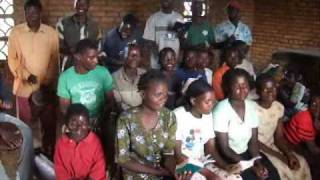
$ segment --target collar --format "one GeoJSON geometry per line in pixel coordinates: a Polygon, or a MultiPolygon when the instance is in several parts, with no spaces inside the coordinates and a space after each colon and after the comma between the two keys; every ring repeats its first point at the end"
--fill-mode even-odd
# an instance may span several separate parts
{"type": "MultiPolygon", "coordinates": [[[[84,143],[86,144],[90,142],[91,142],[94,136],[94,133],[90,131],[88,135],[86,136],[88,137],[86,137],[77,144],[82,144],[84,143]]],[[[65,134],[62,136],[62,142],[67,143],[69,143],[76,144],[76,142],[70,138],[65,134]]]]}
{"type": "MultiPolygon", "coordinates": [[[[45,28],[43,24],[41,23],[40,22],[40,26],[37,32],[34,33],[40,32],[41,33],[45,33],[45,28]]],[[[27,22],[25,22],[24,25],[23,29],[28,32],[33,32],[29,27],[27,24],[27,22]]]]}
{"type": "MultiPolygon", "coordinates": [[[[72,22],[78,26],[79,26],[79,24],[76,18],[76,13],[74,13],[71,18],[72,22]]],[[[89,19],[87,15],[86,18],[84,25],[87,26],[89,19]]]]}

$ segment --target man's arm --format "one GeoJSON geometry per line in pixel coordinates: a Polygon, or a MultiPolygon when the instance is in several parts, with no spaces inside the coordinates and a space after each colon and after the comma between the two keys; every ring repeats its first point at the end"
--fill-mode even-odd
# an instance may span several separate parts
{"type": "Polygon", "coordinates": [[[60,110],[62,113],[62,115],[65,115],[67,111],[67,109],[71,103],[70,99],[68,99],[60,97],[59,100],[60,110]]]}

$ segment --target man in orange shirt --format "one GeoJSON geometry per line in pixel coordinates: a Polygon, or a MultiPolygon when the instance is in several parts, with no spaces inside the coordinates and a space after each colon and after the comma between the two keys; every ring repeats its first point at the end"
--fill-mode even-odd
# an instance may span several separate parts
{"type": "Polygon", "coordinates": [[[55,89],[56,79],[57,79],[58,67],[59,45],[57,32],[52,28],[41,23],[41,14],[42,6],[39,0],[28,0],[24,6],[26,23],[18,25],[13,28],[9,37],[8,59],[8,63],[10,70],[14,77],[13,92],[16,96],[17,102],[17,113],[20,119],[30,125],[32,119],[36,119],[37,114],[40,118],[42,127],[45,128],[43,142],[47,143],[51,141],[44,139],[47,137],[51,139],[55,137],[49,132],[54,132],[55,122],[54,105],[47,103],[43,103],[44,100],[52,102],[53,101],[47,99],[47,93],[41,90],[46,88],[46,92],[50,92],[50,89],[55,89]]]}

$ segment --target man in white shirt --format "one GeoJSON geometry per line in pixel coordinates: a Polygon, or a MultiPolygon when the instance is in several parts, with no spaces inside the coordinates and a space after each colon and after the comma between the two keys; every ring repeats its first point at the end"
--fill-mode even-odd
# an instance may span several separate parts
{"type": "Polygon", "coordinates": [[[159,68],[158,61],[158,52],[164,48],[169,47],[175,50],[177,57],[178,57],[180,47],[180,43],[176,33],[170,30],[174,25],[178,21],[183,21],[183,16],[177,12],[173,11],[173,0],[160,0],[161,10],[151,15],[147,20],[143,36],[144,39],[155,43],[157,48],[152,52],[151,57],[151,61],[150,63],[152,68],[159,68]]]}
{"type": "Polygon", "coordinates": [[[252,37],[251,32],[248,26],[240,21],[241,18],[240,13],[240,4],[235,0],[231,0],[228,4],[226,8],[228,16],[228,20],[225,21],[218,25],[216,29],[215,30],[215,39],[216,43],[221,43],[222,47],[229,45],[227,44],[231,44],[236,40],[240,40],[244,41],[247,45],[251,45],[252,41],[252,37]]]}

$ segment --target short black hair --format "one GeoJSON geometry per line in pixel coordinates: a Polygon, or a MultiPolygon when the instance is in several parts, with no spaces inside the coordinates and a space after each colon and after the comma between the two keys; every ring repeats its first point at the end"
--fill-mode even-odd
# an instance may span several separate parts
{"type": "Polygon", "coordinates": [[[185,98],[184,107],[186,110],[186,111],[190,111],[192,107],[191,101],[190,103],[191,98],[195,98],[202,95],[207,92],[212,91],[213,93],[213,89],[208,83],[208,82],[202,79],[197,79],[199,80],[196,80],[190,84],[185,94],[185,98]]]}
{"type": "Polygon", "coordinates": [[[96,43],[95,43],[89,39],[82,39],[84,40],[80,40],[76,45],[76,53],[80,53],[80,54],[84,53],[87,49],[97,49],[97,47],[96,43]]]}
{"type": "Polygon", "coordinates": [[[246,71],[242,69],[230,69],[223,75],[222,80],[222,88],[226,97],[230,95],[232,85],[233,85],[236,79],[236,78],[241,77],[245,77],[249,84],[250,77],[249,73],[246,71]]]}
{"type": "Polygon", "coordinates": [[[154,69],[150,69],[140,77],[140,79],[138,83],[138,90],[141,91],[146,90],[148,88],[151,83],[158,82],[162,82],[167,84],[166,76],[165,75],[162,71],[154,69]]]}
{"type": "Polygon", "coordinates": [[[220,56],[221,63],[224,63],[226,60],[226,58],[229,53],[234,51],[238,53],[238,50],[236,46],[232,45],[233,46],[228,46],[222,49],[220,56]]]}
{"type": "Polygon", "coordinates": [[[172,48],[168,47],[166,47],[162,49],[159,53],[159,63],[161,66],[162,67],[163,63],[162,65],[162,61],[168,52],[171,52],[176,56],[175,52],[172,48]]]}
{"type": "Polygon", "coordinates": [[[87,108],[82,104],[78,103],[74,103],[76,104],[72,104],[68,107],[65,118],[65,123],[67,124],[71,118],[72,117],[76,115],[81,115],[85,117],[89,120],[89,112],[87,108]]]}
{"type": "Polygon", "coordinates": [[[25,12],[28,8],[33,7],[35,7],[39,9],[41,12],[42,10],[42,5],[40,1],[41,0],[27,0],[24,5],[24,10],[25,12]]]}
{"type": "Polygon", "coordinates": [[[275,83],[275,79],[273,78],[274,77],[268,74],[262,74],[258,76],[255,83],[256,90],[258,95],[261,95],[263,83],[268,82],[266,81],[271,81],[275,83]]]}
{"type": "Polygon", "coordinates": [[[133,14],[129,13],[130,14],[127,14],[123,17],[122,22],[125,24],[129,24],[133,26],[134,27],[136,27],[138,20],[137,19],[133,14]]]}

